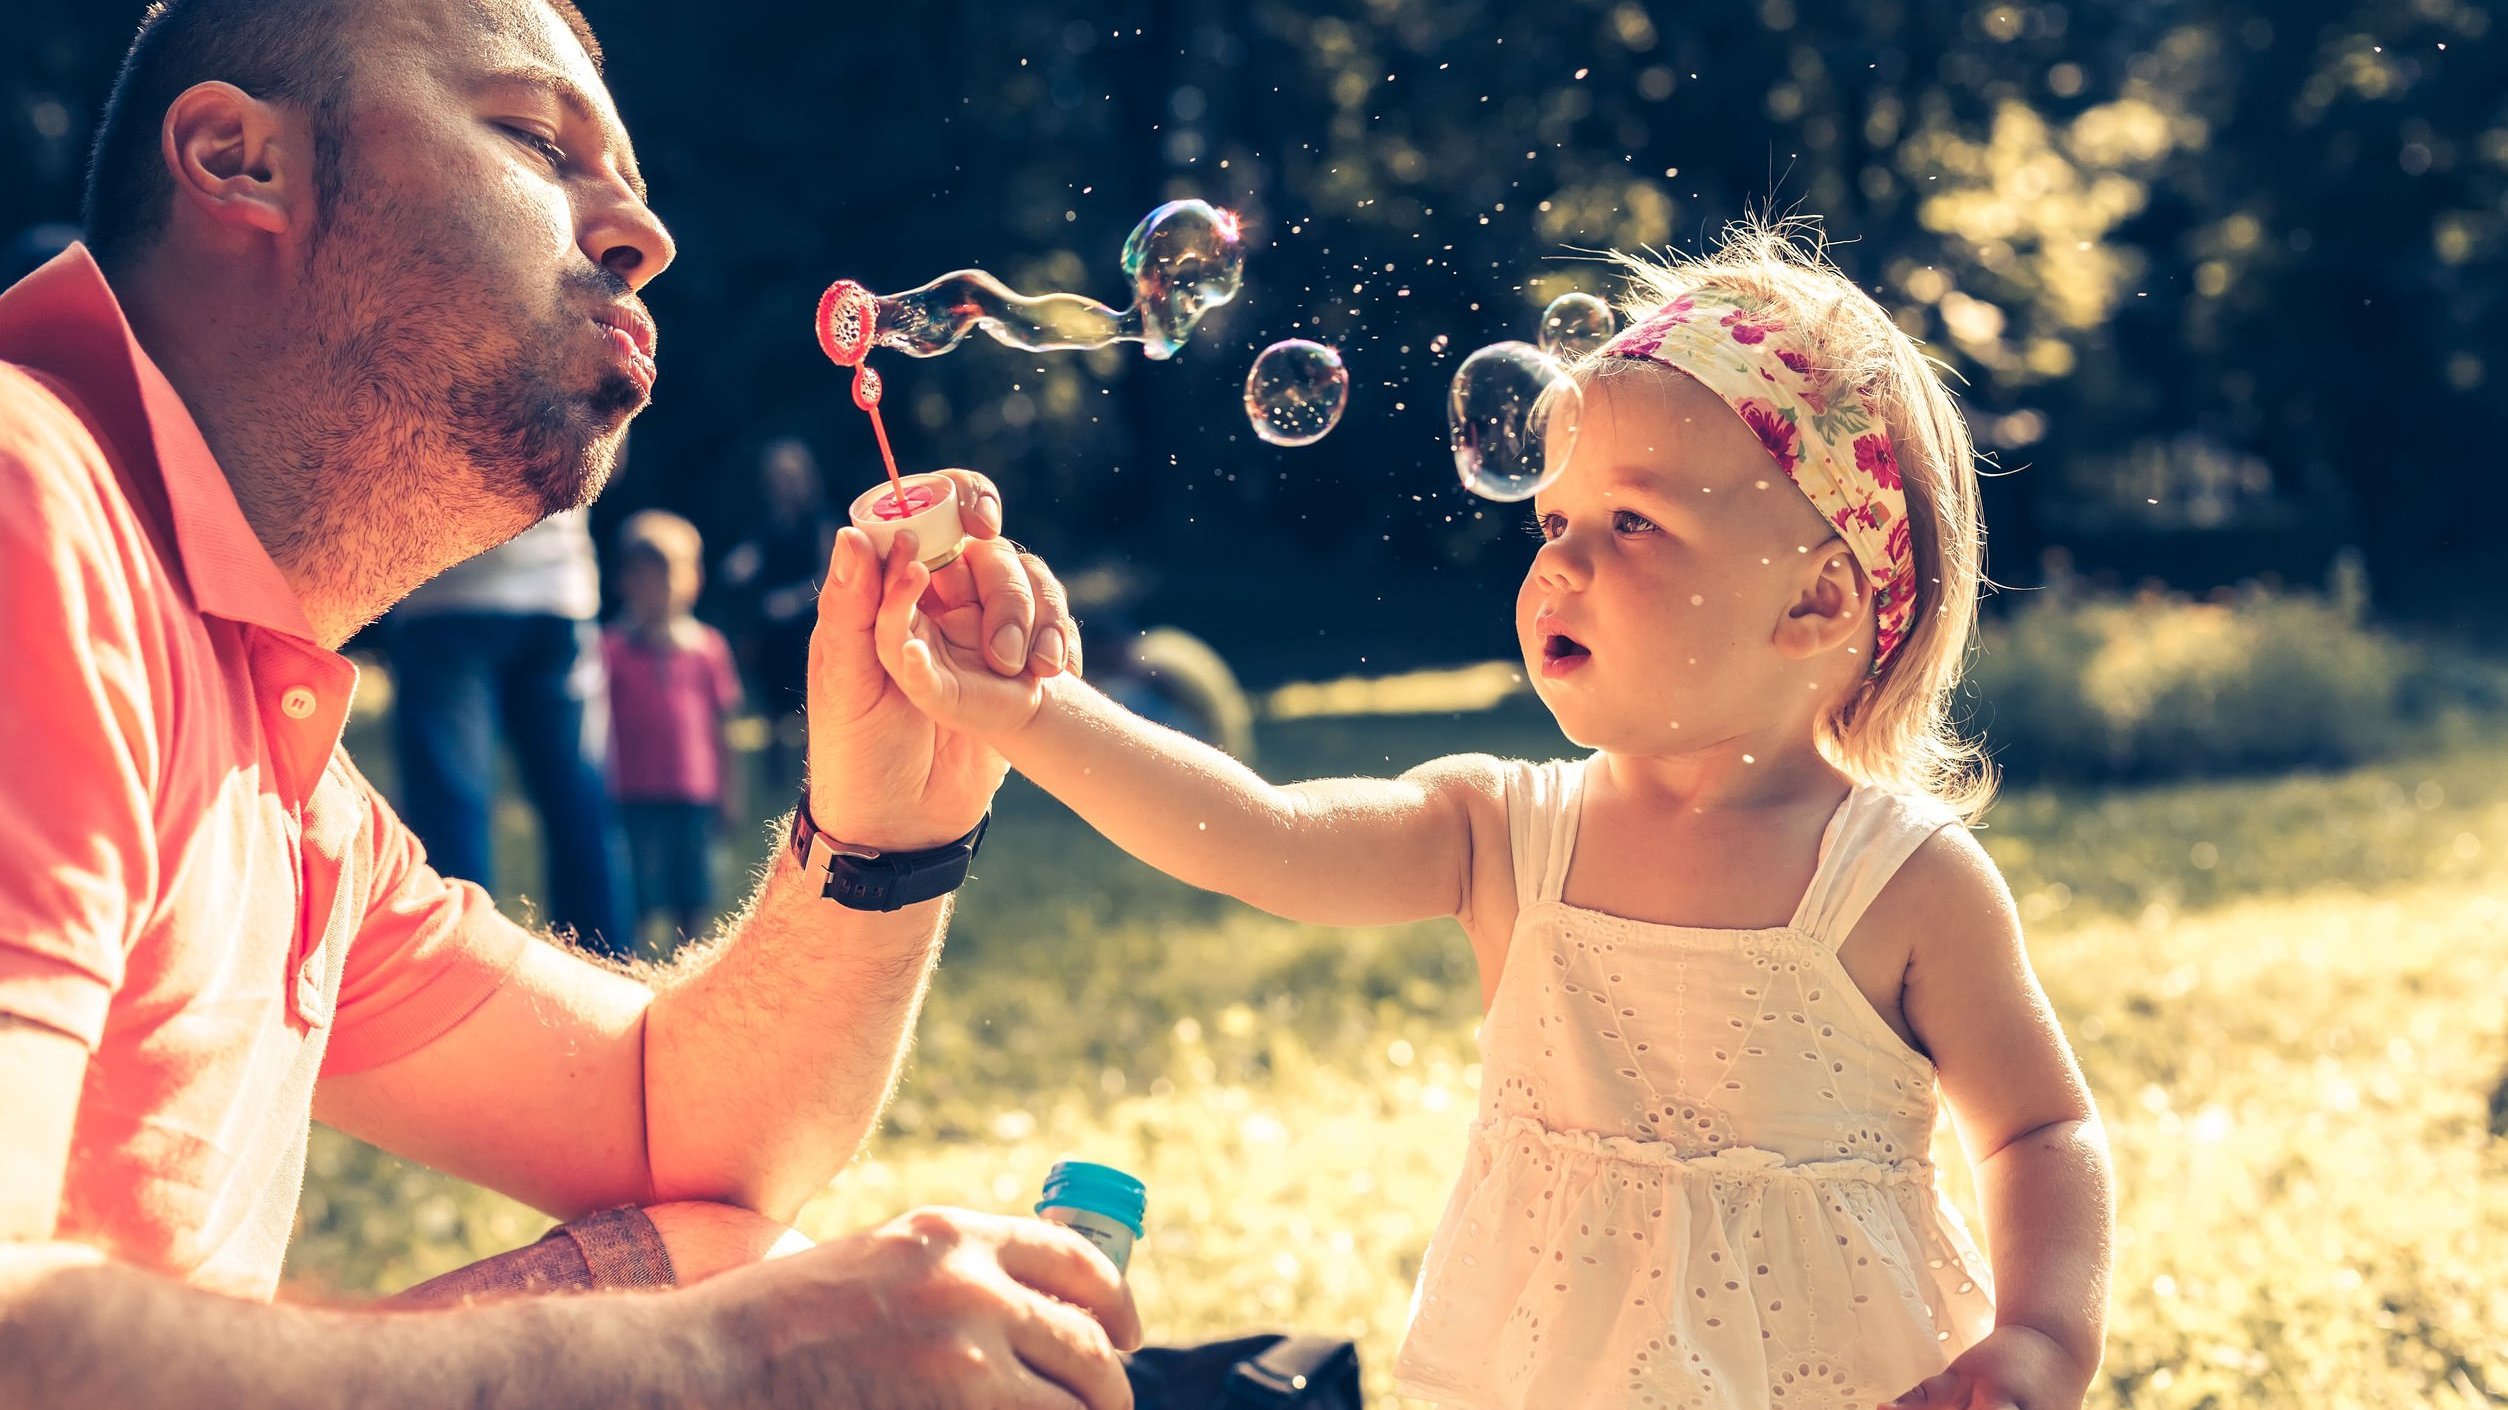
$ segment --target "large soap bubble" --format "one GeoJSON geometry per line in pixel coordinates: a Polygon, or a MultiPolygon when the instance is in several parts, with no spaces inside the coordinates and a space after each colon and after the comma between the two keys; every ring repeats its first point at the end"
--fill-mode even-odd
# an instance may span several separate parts
{"type": "Polygon", "coordinates": [[[1348,401],[1349,379],[1340,354],[1332,348],[1309,340],[1293,339],[1274,344],[1256,357],[1245,382],[1244,403],[1252,428],[1264,441],[1280,446],[1304,446],[1321,439],[1336,426],[1348,401]]]}
{"type": "Polygon", "coordinates": [[[1530,498],[1556,480],[1573,450],[1584,406],[1581,389],[1558,359],[1530,344],[1509,340],[1478,350],[1459,366],[1448,393],[1450,443],[1462,485],[1483,497],[1506,503],[1530,498]]]}

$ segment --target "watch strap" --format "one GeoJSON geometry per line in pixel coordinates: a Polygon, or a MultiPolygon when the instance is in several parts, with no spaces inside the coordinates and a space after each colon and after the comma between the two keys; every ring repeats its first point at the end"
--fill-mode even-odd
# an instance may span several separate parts
{"type": "Polygon", "coordinates": [[[948,895],[963,885],[990,821],[989,809],[970,832],[951,842],[931,848],[901,852],[878,852],[839,841],[820,831],[809,814],[806,788],[794,814],[791,842],[796,857],[806,870],[825,871],[821,895],[851,909],[887,912],[948,895]]]}

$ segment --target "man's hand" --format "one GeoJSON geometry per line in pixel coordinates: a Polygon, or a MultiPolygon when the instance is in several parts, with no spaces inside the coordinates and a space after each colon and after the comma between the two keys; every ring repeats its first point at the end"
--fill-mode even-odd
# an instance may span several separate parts
{"type": "Polygon", "coordinates": [[[883,1226],[747,1269],[726,1273],[690,1293],[707,1309],[707,1325],[730,1351],[728,1403],[841,1407],[1035,1407],[1039,1410],[1127,1410],[1133,1400],[1115,1349],[1137,1347],[1140,1323],[1129,1292],[1107,1260],[1076,1234],[1041,1220],[927,1208],[883,1226]]]}
{"type": "MultiPolygon", "coordinates": [[[[916,547],[910,534],[901,534],[889,565],[881,564],[867,536],[851,526],[839,531],[812,641],[808,692],[810,809],[820,830],[840,840],[881,850],[914,850],[946,843],[973,829],[1008,769],[1000,755],[977,739],[937,724],[912,703],[880,664],[873,635],[886,578],[909,570],[916,547]]],[[[979,659],[1004,678],[1078,671],[1078,637],[1060,586],[1041,562],[1000,537],[1000,496],[989,479],[969,471],[951,471],[970,536],[959,559],[931,577],[919,607],[959,637],[984,644],[979,659]]]]}
{"type": "Polygon", "coordinates": [[[2092,1373],[2052,1338],[2024,1325],[1999,1327],[1955,1359],[1948,1367],[1883,1406],[1879,1410],[2077,1410],[2083,1403],[2092,1373]]]}

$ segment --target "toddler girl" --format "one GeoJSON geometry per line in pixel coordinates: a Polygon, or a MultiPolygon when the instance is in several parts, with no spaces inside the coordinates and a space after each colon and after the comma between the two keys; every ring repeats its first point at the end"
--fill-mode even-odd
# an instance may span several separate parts
{"type": "Polygon", "coordinates": [[[1452,915],[1475,947],[1484,1002],[1482,1099],[1459,1183],[1428,1251],[1396,1373],[1403,1393],[1457,1406],[1763,1406],[2078,1406],[2099,1358],[2110,1233],[2107,1161],[2091,1099],[2029,966],[2008,891],[1965,825],[1984,805],[1983,772],[1946,717],[1981,584],[1975,471],[1965,424],[1916,346],[1876,303],[1783,229],[1745,226],[1708,258],[1638,271],[1630,327],[1582,366],[1583,427],[1560,477],[1533,502],[1540,545],[1515,604],[1520,649],[1539,695],[1587,758],[1538,764],[1453,756],[1391,778],[1272,786],[1221,754],[1123,713],[1073,677],[1005,679],[958,626],[915,611],[925,578],[910,552],[893,556],[877,635],[885,667],[918,706],[979,735],[1123,847],[1172,875],[1299,921],[1365,926],[1452,915]],[[1972,1161],[1995,1256],[1991,1274],[1941,1193],[1928,1154],[1940,1091],[1972,1161]]]}
{"type": "Polygon", "coordinates": [[[667,918],[675,941],[700,936],[714,909],[714,853],[718,834],[741,819],[738,760],[728,746],[727,727],[741,707],[741,694],[729,647],[720,633],[691,615],[702,581],[702,541],[695,526],[677,515],[651,509],[630,516],[621,529],[619,553],[622,617],[604,633],[603,648],[610,684],[613,781],[634,866],[639,930],[656,912],[667,918]]]}

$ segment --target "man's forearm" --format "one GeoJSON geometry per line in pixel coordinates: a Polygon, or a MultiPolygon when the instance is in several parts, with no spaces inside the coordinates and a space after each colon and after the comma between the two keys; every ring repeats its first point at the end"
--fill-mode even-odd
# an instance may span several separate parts
{"type": "Polygon", "coordinates": [[[801,1205],[852,1159],[890,1095],[937,956],[950,902],[944,899],[885,914],[850,910],[826,898],[780,846],[757,895],[723,940],[662,978],[643,1022],[648,1156],[657,1201],[700,1199],[737,1204],[789,1222],[801,1205]]]}
{"type": "Polygon", "coordinates": [[[0,1246],[0,1405],[35,1407],[332,1407],[468,1406],[544,1410],[714,1404],[725,1379],[719,1351],[681,1293],[621,1294],[514,1300],[453,1311],[388,1313],[252,1303],[192,1289],[65,1245],[0,1246]]]}

